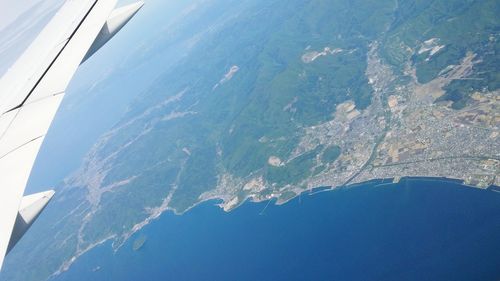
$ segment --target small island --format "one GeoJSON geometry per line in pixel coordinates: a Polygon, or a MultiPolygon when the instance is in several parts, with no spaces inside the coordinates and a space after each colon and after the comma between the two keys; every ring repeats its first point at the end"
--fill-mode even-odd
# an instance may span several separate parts
{"type": "Polygon", "coordinates": [[[141,235],[133,242],[132,249],[135,251],[137,251],[141,249],[144,245],[147,240],[147,236],[143,235],[141,235]]]}

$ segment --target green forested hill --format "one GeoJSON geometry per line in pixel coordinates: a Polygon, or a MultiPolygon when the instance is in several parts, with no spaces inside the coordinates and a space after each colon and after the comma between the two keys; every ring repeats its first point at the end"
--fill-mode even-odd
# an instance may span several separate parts
{"type": "MultiPolygon", "coordinates": [[[[445,73],[450,65],[459,65],[469,52],[474,54],[474,65],[466,79],[455,79],[445,86],[446,93],[435,102],[452,101],[454,110],[467,106],[474,91],[493,92],[499,88],[499,67],[500,8],[497,0],[310,0],[252,0],[224,1],[192,1],[198,5],[182,14],[184,19],[170,26],[163,36],[139,56],[152,56],[173,42],[184,41],[187,54],[173,68],[169,68],[129,106],[129,111],[115,127],[103,136],[89,153],[80,170],[66,180],[41,222],[19,245],[9,262],[21,265],[44,259],[31,272],[7,271],[5,280],[40,280],[59,270],[100,241],[112,240],[116,248],[139,228],[166,210],[182,213],[204,200],[222,199],[224,208],[231,210],[246,199],[261,200],[275,198],[285,201],[316,184],[310,179],[335,167],[339,173],[346,172],[348,165],[369,166],[345,157],[361,149],[376,147],[394,120],[386,107],[388,96],[374,90],[378,84],[368,75],[369,61],[385,66],[372,75],[390,73],[387,83],[405,83],[413,78],[408,69],[414,69],[417,83],[425,84],[445,73]],[[365,137],[366,142],[352,144],[348,138],[333,144],[327,140],[352,132],[354,126],[363,128],[352,137],[365,137]],[[305,143],[304,135],[322,136],[305,143]]],[[[376,156],[365,153],[364,157],[372,159],[376,156]]]]}

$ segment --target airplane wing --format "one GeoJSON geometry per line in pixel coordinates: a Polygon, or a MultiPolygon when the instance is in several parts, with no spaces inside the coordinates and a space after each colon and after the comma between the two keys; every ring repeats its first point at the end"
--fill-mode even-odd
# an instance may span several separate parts
{"type": "Polygon", "coordinates": [[[116,0],[67,0],[61,8],[24,53],[0,80],[0,269],[3,262],[4,257],[26,231],[50,200],[54,192],[49,191],[22,197],[36,157],[46,134],[64,96],[66,88],[79,65],[101,47],[122,28],[143,5],[142,1],[115,9],[116,0]]]}

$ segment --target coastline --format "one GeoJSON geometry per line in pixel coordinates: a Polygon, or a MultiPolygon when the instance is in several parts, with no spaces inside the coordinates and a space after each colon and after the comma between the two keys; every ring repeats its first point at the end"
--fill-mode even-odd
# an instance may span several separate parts
{"type": "MultiPolygon", "coordinates": [[[[431,237],[455,248],[467,247],[474,249],[469,243],[456,244],[447,240],[446,235],[439,235],[440,231],[448,231],[459,237],[466,233],[469,240],[477,238],[474,228],[463,227],[462,221],[448,220],[449,216],[455,217],[463,213],[469,214],[482,199],[488,199],[486,205],[491,206],[496,200],[487,194],[466,188],[455,189],[464,185],[455,180],[419,177],[409,179],[408,185],[403,182],[400,187],[384,189],[392,185],[386,180],[373,180],[364,187],[360,184],[334,189],[317,188],[316,193],[335,190],[353,191],[325,194],[319,196],[296,198],[294,203],[278,208],[269,208],[275,199],[264,202],[250,202],[242,205],[239,211],[229,213],[214,205],[218,200],[211,200],[201,203],[184,218],[172,212],[166,212],[156,223],[148,225],[125,243],[124,247],[117,251],[111,250],[111,242],[102,244],[78,259],[73,268],[56,280],[68,280],[85,270],[92,274],[88,269],[95,268],[94,257],[105,255],[117,260],[97,263],[102,268],[97,275],[116,274],[112,266],[133,259],[142,260],[147,256],[163,262],[149,263],[142,268],[140,264],[133,270],[148,275],[151,268],[159,270],[177,266],[178,260],[174,263],[168,261],[189,251],[189,257],[198,256],[200,260],[210,264],[210,255],[229,257],[228,253],[240,254],[249,248],[247,242],[260,245],[270,237],[277,238],[269,242],[271,246],[262,251],[270,250],[277,253],[273,247],[283,238],[279,235],[269,235],[285,226],[298,230],[309,229],[303,234],[299,231],[287,231],[287,241],[279,245],[288,249],[292,240],[300,244],[311,243],[329,248],[337,242],[328,233],[342,237],[345,231],[351,232],[350,228],[366,227],[374,231],[381,222],[381,228],[388,236],[380,235],[372,237],[371,232],[359,231],[359,237],[348,241],[356,245],[363,236],[368,246],[375,237],[397,237],[401,234],[412,235],[417,241],[431,237]],[[142,235],[148,235],[148,246],[138,253],[133,251],[133,241],[142,235]],[[416,222],[426,227],[425,237],[421,237],[422,233],[407,232],[404,223],[408,223],[411,230],[416,222]],[[219,248],[221,243],[211,240],[216,237],[223,239],[236,239],[244,244],[232,244],[226,248],[219,248]],[[464,231],[458,234],[442,221],[447,221],[464,231]],[[360,216],[368,219],[351,225],[351,220],[360,216]],[[198,247],[207,244],[207,240],[213,242],[208,250],[198,247]],[[407,220],[409,214],[418,216],[415,222],[407,220]],[[306,228],[309,223],[324,230],[319,232],[314,227],[306,228]],[[187,249],[183,245],[188,241],[193,245],[187,249]],[[398,223],[394,223],[392,215],[398,217],[398,223]],[[451,205],[435,204],[448,201],[451,205]],[[310,237],[305,240],[296,240],[300,237],[310,237]],[[391,220],[383,220],[388,214],[391,220]],[[200,251],[209,255],[207,259],[200,251]],[[408,191],[414,196],[407,197],[408,191]],[[436,206],[436,211],[428,206],[436,206]],[[247,241],[250,237],[256,241],[247,241]],[[441,183],[446,183],[440,190],[441,183]],[[376,216],[375,222],[370,219],[376,216]],[[249,235],[242,238],[238,235],[249,235]],[[324,245],[328,241],[333,244],[324,245]],[[398,198],[404,199],[403,203],[398,198]]],[[[463,217],[469,222],[478,222],[480,226],[493,225],[476,220],[492,210],[484,206],[471,218],[463,217]]],[[[403,243],[418,243],[408,237],[401,237],[403,243]]],[[[189,265],[192,260],[186,258],[183,266],[189,265]]],[[[312,247],[299,247],[297,249],[316,249],[312,247]]],[[[357,250],[365,252],[364,246],[357,250]]]]}
{"type": "MultiPolygon", "coordinates": [[[[277,200],[276,205],[282,205],[305,193],[309,192],[309,195],[314,195],[323,192],[331,191],[341,189],[349,189],[349,188],[373,184],[379,183],[374,187],[382,186],[386,186],[395,185],[399,183],[403,183],[407,181],[424,181],[435,182],[452,183],[460,185],[465,187],[472,188],[480,190],[487,190],[500,188],[500,186],[493,185],[483,188],[472,185],[465,184],[463,180],[454,178],[440,177],[411,176],[401,176],[397,182],[394,182],[394,178],[373,179],[366,181],[345,185],[329,187],[328,186],[316,187],[309,189],[307,189],[293,197],[285,201],[277,200]]],[[[230,211],[242,205],[238,204],[235,208],[228,210],[230,211]]],[[[268,200],[276,199],[277,198],[272,198],[268,200]]],[[[246,202],[245,199],[242,203],[246,202]]],[[[260,202],[266,202],[264,201],[257,201],[260,202]]]]}
{"type": "Polygon", "coordinates": [[[302,195],[314,196],[325,192],[341,190],[348,190],[352,188],[374,187],[375,188],[379,187],[384,188],[408,183],[421,182],[452,184],[478,190],[491,190],[500,194],[500,187],[495,185],[491,185],[484,189],[474,186],[465,184],[463,180],[443,177],[437,177],[407,176],[398,178],[400,179],[395,183],[394,178],[374,179],[362,182],[345,185],[330,187],[332,186],[322,186],[306,189],[292,197],[282,201],[279,197],[273,197],[262,200],[258,200],[254,197],[248,196],[240,201],[235,205],[228,209],[224,207],[225,202],[223,198],[207,198],[197,202],[185,210],[181,212],[165,206],[155,208],[146,219],[136,225],[131,229],[120,236],[114,235],[91,245],[82,251],[77,252],[70,259],[63,262],[56,272],[52,273],[50,277],[60,276],[62,273],[67,272],[80,257],[86,255],[100,246],[110,245],[115,255],[125,245],[130,242],[132,238],[144,228],[150,225],[154,221],[160,220],[164,214],[170,214],[180,217],[192,210],[207,204],[214,206],[226,213],[231,213],[238,208],[250,203],[255,204],[265,204],[264,208],[260,211],[262,215],[270,205],[281,206],[294,200],[301,200],[302,195]]]}

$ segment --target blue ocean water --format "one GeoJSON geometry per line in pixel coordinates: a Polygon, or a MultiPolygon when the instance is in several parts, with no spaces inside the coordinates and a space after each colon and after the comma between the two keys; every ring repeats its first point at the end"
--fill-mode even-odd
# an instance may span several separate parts
{"type": "Polygon", "coordinates": [[[500,193],[492,190],[480,190],[461,186],[455,183],[432,180],[413,179],[394,184],[374,183],[311,195],[304,195],[282,206],[264,203],[246,203],[232,212],[225,213],[210,202],[201,205],[179,217],[168,212],[142,230],[117,252],[113,253],[109,244],[105,244],[84,255],[67,272],[53,279],[58,280],[346,280],[500,280],[500,193]],[[132,250],[133,239],[142,235],[148,236],[145,245],[137,251],[132,250]]]}

